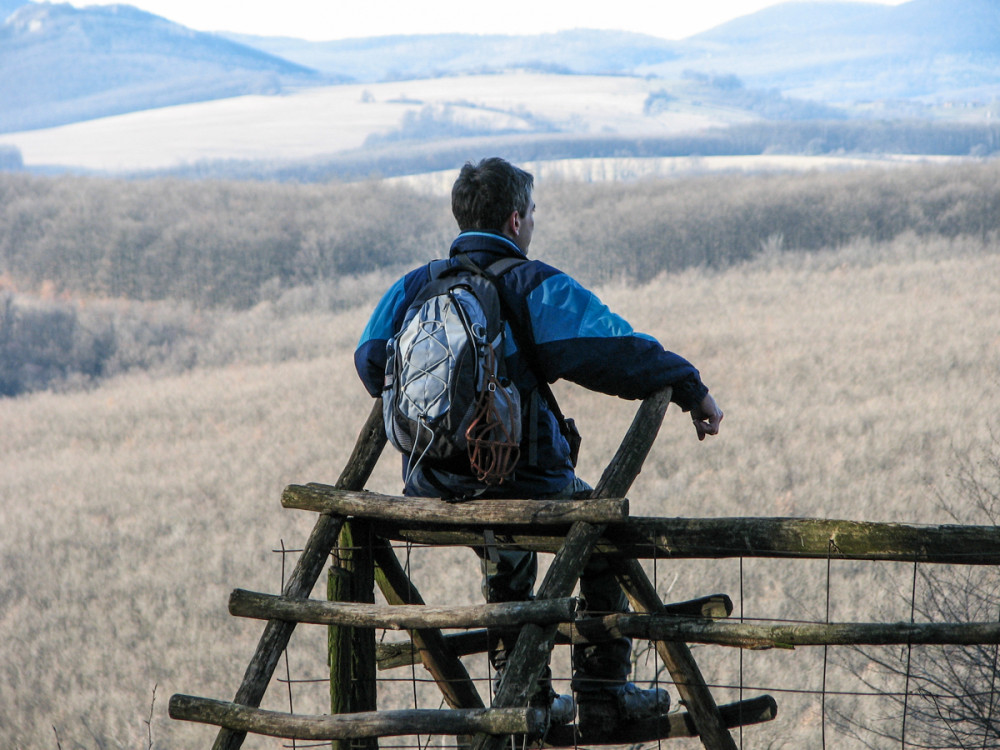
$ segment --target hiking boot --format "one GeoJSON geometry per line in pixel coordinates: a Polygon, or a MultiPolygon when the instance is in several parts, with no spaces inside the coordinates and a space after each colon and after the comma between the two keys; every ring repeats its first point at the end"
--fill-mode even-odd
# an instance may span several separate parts
{"type": "Polygon", "coordinates": [[[594,725],[606,728],[609,721],[621,724],[664,716],[668,713],[670,706],[670,697],[666,690],[657,688],[643,690],[630,682],[623,685],[578,693],[580,704],[580,725],[594,725]]]}
{"type": "MultiPolygon", "coordinates": [[[[570,724],[576,716],[576,703],[571,695],[561,695],[549,686],[540,685],[538,691],[529,699],[529,706],[537,708],[545,708],[548,712],[548,721],[551,726],[570,724]]],[[[502,673],[498,671],[494,678],[494,693],[499,692],[502,673]]],[[[549,682],[544,677],[542,682],[549,682]]]]}
{"type": "Polygon", "coordinates": [[[574,719],[576,715],[576,703],[571,695],[564,695],[556,694],[553,690],[551,698],[551,701],[548,707],[549,713],[549,722],[551,726],[565,725],[571,723],[574,719]]]}

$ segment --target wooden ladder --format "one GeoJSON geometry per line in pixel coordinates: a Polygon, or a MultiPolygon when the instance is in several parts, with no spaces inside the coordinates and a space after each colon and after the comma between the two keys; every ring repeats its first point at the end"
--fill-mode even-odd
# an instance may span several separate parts
{"type": "MultiPolygon", "coordinates": [[[[688,711],[615,729],[613,736],[582,737],[577,726],[548,727],[546,711],[528,707],[530,691],[542,674],[557,638],[595,638],[593,626],[586,635],[575,624],[575,601],[571,595],[589,558],[609,528],[628,519],[627,494],[654,441],[671,397],[669,389],[643,400],[620,447],[589,499],[568,501],[476,500],[454,505],[431,499],[390,497],[361,492],[385,446],[381,404],[377,401],[362,429],[346,467],[334,486],[312,485],[287,487],[282,497],[283,506],[315,510],[321,514],[280,597],[235,590],[230,600],[230,613],[268,620],[233,702],[175,695],[170,699],[170,717],[221,726],[213,746],[214,750],[237,750],[248,732],[298,739],[351,741],[351,747],[376,747],[376,737],[403,734],[449,734],[459,737],[459,745],[480,750],[500,750],[508,735],[522,735],[551,746],[570,747],[579,744],[620,744],[697,735],[708,750],[737,750],[728,728],[774,719],[777,704],[767,695],[719,708],[686,644],[680,641],[654,641],[688,711]],[[427,607],[397,558],[389,541],[406,539],[414,525],[422,529],[424,537],[483,543],[471,528],[516,527],[526,533],[569,526],[533,601],[472,607],[427,607]],[[258,709],[275,668],[298,621],[340,626],[351,634],[339,650],[349,660],[361,660],[366,679],[346,679],[356,694],[341,703],[347,713],[302,717],[258,709]],[[450,708],[446,710],[375,711],[373,627],[407,628],[411,633],[410,662],[418,658],[434,678],[450,708]],[[496,627],[498,622],[521,629],[491,709],[486,707],[459,654],[485,649],[481,630],[478,646],[456,649],[457,636],[444,636],[442,627],[496,627]],[[317,601],[308,598],[331,552],[341,550],[360,586],[337,597],[354,601],[317,601]],[[370,596],[373,577],[390,606],[377,607],[370,596]],[[349,553],[369,546],[370,556],[349,553]]],[[[675,606],[665,605],[636,558],[615,558],[615,573],[638,616],[656,618],[707,612],[727,616],[733,607],[727,597],[718,595],[675,606]]]]}

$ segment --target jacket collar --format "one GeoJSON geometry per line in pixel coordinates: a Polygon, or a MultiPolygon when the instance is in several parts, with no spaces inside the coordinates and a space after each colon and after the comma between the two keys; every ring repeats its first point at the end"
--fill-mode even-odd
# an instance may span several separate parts
{"type": "Polygon", "coordinates": [[[463,253],[483,252],[500,257],[508,256],[522,258],[526,257],[513,241],[498,233],[479,231],[468,231],[460,234],[451,245],[450,258],[463,253]]]}

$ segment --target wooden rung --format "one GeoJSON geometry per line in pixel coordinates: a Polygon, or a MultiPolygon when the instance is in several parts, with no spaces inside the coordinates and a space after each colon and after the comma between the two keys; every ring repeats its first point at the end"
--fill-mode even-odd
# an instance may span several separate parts
{"type": "MultiPolygon", "coordinates": [[[[715,594],[683,602],[667,604],[664,608],[668,614],[678,617],[701,617],[713,619],[727,618],[733,611],[732,599],[726,594],[715,594]]],[[[420,661],[419,652],[410,641],[376,644],[376,657],[378,669],[384,670],[411,665],[420,661]]],[[[487,630],[475,630],[467,632],[451,634],[444,637],[444,645],[455,657],[487,652],[488,647],[487,630]]],[[[579,620],[575,624],[561,623],[558,627],[556,643],[561,645],[590,642],[588,635],[597,636],[579,620]]],[[[618,635],[608,635],[604,640],[618,635]]]]}
{"type": "Polygon", "coordinates": [[[537,526],[568,525],[577,521],[592,523],[611,523],[623,521],[628,517],[628,500],[624,498],[591,498],[575,500],[477,499],[452,503],[437,498],[399,497],[367,492],[348,491],[325,485],[311,483],[306,485],[290,485],[284,490],[281,500],[283,507],[346,516],[396,522],[488,528],[496,526],[537,526]]]}
{"type": "Polygon", "coordinates": [[[348,602],[333,602],[310,599],[297,599],[236,589],[230,595],[229,610],[232,615],[269,620],[281,620],[317,624],[392,629],[511,627],[529,624],[551,624],[574,621],[579,601],[574,597],[453,607],[417,605],[378,605],[348,602]]]}
{"type": "Polygon", "coordinates": [[[689,619],[649,618],[645,623],[628,615],[629,620],[619,622],[618,629],[622,634],[657,640],[720,645],[751,649],[792,648],[801,646],[856,645],[968,645],[1000,643],[1000,622],[950,623],[821,623],[771,624],[727,622],[720,623],[689,619]]]}
{"type": "Polygon", "coordinates": [[[333,715],[297,715],[260,709],[225,701],[175,694],[170,698],[169,715],[174,719],[215,725],[235,732],[250,733],[295,740],[341,740],[422,734],[467,735],[479,732],[499,735],[520,734],[536,737],[541,735],[545,727],[545,711],[532,708],[422,709],[383,711],[333,715]]]}
{"type": "MultiPolygon", "coordinates": [[[[419,659],[438,685],[445,700],[451,708],[484,708],[484,703],[465,666],[457,656],[447,649],[441,629],[411,629],[410,634],[411,641],[418,650],[419,659]]],[[[394,551],[384,540],[375,540],[372,551],[376,566],[375,580],[389,605],[425,605],[424,600],[400,563],[394,551]]]]}
{"type": "MultiPolygon", "coordinates": [[[[547,733],[543,744],[553,747],[575,747],[582,743],[616,745],[645,743],[665,739],[699,737],[690,713],[675,712],[663,718],[617,725],[612,720],[601,729],[584,734],[578,726],[573,725],[553,727],[547,733]]],[[[769,694],[759,697],[718,707],[727,729],[770,721],[777,716],[777,703],[769,694]]]]}
{"type": "MultiPolygon", "coordinates": [[[[973,565],[1000,565],[1000,527],[943,525],[934,527],[893,523],[858,522],[843,520],[789,518],[663,518],[630,516],[627,520],[610,525],[594,548],[595,553],[626,559],[702,558],[707,559],[746,557],[889,561],[973,565]]],[[[473,547],[482,545],[481,533],[463,529],[428,528],[403,522],[378,520],[372,523],[379,537],[397,541],[432,545],[473,547]]],[[[555,553],[561,548],[564,537],[543,526],[529,526],[512,530],[507,543],[512,547],[538,552],[555,553]]]]}

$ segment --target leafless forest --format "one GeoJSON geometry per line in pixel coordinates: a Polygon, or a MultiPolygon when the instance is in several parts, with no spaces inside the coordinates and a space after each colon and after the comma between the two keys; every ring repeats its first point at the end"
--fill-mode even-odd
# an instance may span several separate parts
{"type": "MultiPolygon", "coordinates": [[[[282,549],[301,545],[314,522],[311,514],[280,509],[280,492],[287,483],[334,482],[371,404],[353,372],[351,353],[374,300],[402,267],[445,252],[453,231],[445,200],[376,184],[312,186],[168,181],[128,182],[4,175],[0,179],[0,512],[0,744],[14,748],[190,748],[210,745],[212,729],[169,721],[165,702],[175,692],[231,699],[259,635],[259,624],[229,617],[225,601],[234,587],[277,592],[282,580],[282,549]]],[[[1000,166],[987,164],[793,175],[721,176],[619,185],[539,184],[534,254],[594,285],[609,306],[696,363],[726,412],[723,435],[701,444],[680,412],[670,410],[657,445],[631,494],[633,514],[676,516],[803,516],[920,523],[991,523],[988,504],[971,498],[968,481],[997,454],[1000,357],[1000,166]]],[[[768,691],[779,701],[779,719],[738,737],[744,748],[900,746],[873,734],[852,738],[844,713],[890,738],[898,729],[899,707],[872,695],[851,671],[851,657],[808,648],[745,653],[700,646],[694,653],[721,701],[768,691]]],[[[659,562],[650,569],[663,598],[678,600],[724,590],[745,618],[822,620],[829,592],[832,620],[908,621],[913,565],[824,563],[724,560],[659,562]]],[[[581,475],[598,477],[636,406],[558,383],[560,402],[585,433],[581,475]]],[[[477,602],[475,557],[466,550],[403,551],[428,602],[477,602]]],[[[295,679],[323,677],[325,633],[303,627],[294,640],[287,672],[295,679]]],[[[295,683],[295,711],[323,712],[327,701],[323,683],[295,683]]],[[[396,493],[399,467],[386,455],[370,488],[396,493]]],[[[385,703],[413,701],[406,681],[384,685],[385,703]]],[[[287,710],[288,686],[275,682],[264,705],[287,710]]],[[[999,581],[992,570],[977,585],[995,599],[999,581]]],[[[868,679],[896,692],[899,684],[870,671],[868,679]]],[[[279,748],[279,741],[251,738],[246,747],[279,748]]],[[[639,672],[649,677],[656,665],[640,654],[639,672]]],[[[438,707],[432,692],[423,690],[421,707],[438,707]]]]}

